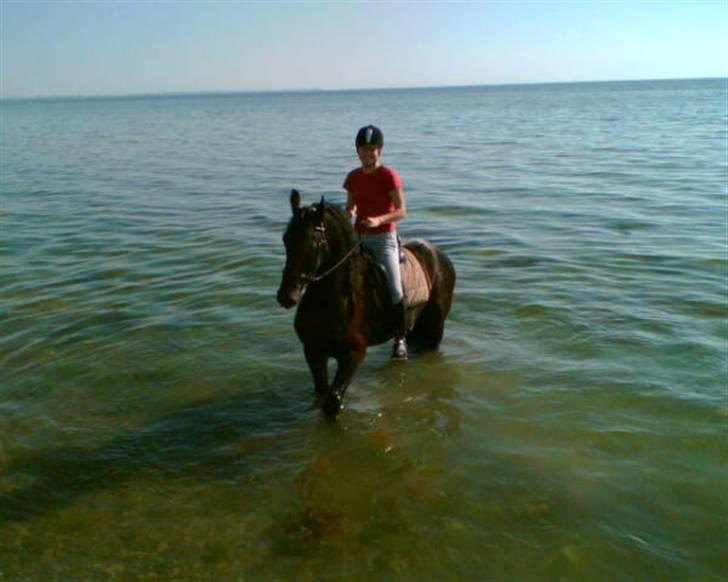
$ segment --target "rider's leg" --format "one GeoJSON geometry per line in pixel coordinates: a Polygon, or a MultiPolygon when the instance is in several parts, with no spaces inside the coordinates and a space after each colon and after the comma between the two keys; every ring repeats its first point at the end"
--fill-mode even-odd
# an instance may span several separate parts
{"type": "Polygon", "coordinates": [[[393,359],[407,359],[407,351],[405,339],[406,333],[406,311],[402,286],[399,255],[399,247],[396,232],[389,232],[375,235],[368,235],[363,238],[365,245],[369,248],[386,271],[390,295],[393,304],[394,330],[395,337],[392,355],[393,359]]]}

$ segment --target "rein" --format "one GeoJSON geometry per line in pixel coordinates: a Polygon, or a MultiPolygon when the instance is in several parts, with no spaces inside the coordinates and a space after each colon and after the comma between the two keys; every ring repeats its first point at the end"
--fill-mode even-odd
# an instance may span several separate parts
{"type": "MultiPolygon", "coordinates": [[[[306,280],[305,286],[306,285],[320,281],[332,273],[347,261],[361,245],[361,239],[336,263],[322,274],[316,275],[311,275],[305,274],[300,277],[306,280]]],[[[323,246],[328,246],[325,235],[325,227],[322,225],[314,228],[318,231],[322,233],[322,240],[317,245],[317,249],[323,246]]]]}
{"type": "MultiPolygon", "coordinates": [[[[330,267],[325,271],[319,275],[302,275],[301,277],[306,280],[306,285],[310,285],[312,283],[316,283],[327,277],[347,261],[349,260],[354,253],[358,250],[361,245],[361,240],[352,247],[349,250],[344,256],[339,259],[333,267],[330,267]]],[[[326,245],[325,231],[322,226],[320,231],[324,233],[324,245],[326,245]]]]}

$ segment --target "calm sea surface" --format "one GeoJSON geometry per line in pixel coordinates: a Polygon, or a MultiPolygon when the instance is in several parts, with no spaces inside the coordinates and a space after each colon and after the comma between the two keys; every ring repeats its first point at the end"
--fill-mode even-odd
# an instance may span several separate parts
{"type": "Polygon", "coordinates": [[[727,364],[728,360],[727,83],[715,80],[381,91],[0,102],[0,580],[173,579],[188,580],[718,580],[728,573],[727,364]],[[399,229],[404,238],[427,238],[450,254],[459,275],[456,297],[441,349],[398,365],[388,362],[388,345],[371,349],[348,392],[346,410],[333,425],[312,408],[312,383],[288,312],[274,301],[284,259],[281,235],[289,217],[288,192],[297,187],[309,204],[322,196],[343,204],[341,182],[356,162],[352,141],[357,127],[372,122],[382,126],[386,140],[384,160],[404,178],[410,215],[399,229]]]}

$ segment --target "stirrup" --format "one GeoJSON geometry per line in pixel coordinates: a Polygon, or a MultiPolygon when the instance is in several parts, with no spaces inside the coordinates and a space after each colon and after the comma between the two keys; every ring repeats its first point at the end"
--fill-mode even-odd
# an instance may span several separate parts
{"type": "Polygon", "coordinates": [[[396,360],[407,360],[407,356],[408,358],[406,343],[403,337],[395,340],[391,356],[391,359],[396,360]]]}

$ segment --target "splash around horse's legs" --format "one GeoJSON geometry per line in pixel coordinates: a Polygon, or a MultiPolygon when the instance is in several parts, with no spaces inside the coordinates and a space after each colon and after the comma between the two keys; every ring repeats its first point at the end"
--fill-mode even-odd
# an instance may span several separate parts
{"type": "Polygon", "coordinates": [[[326,398],[322,406],[322,411],[329,420],[334,420],[338,414],[343,410],[343,400],[340,395],[332,391],[326,398]]]}

